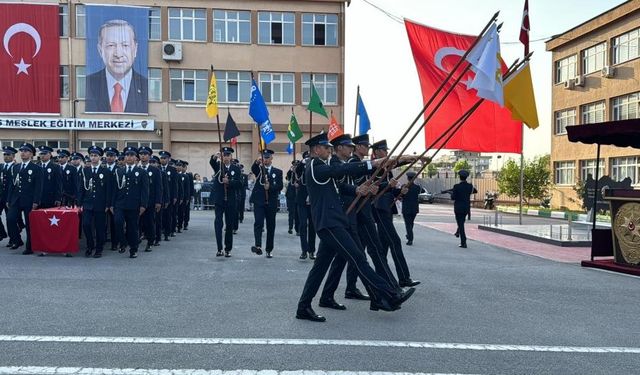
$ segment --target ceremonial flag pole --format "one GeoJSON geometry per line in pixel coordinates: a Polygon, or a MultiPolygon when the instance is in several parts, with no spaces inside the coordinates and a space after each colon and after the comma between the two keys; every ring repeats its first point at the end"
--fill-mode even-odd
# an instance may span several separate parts
{"type": "Polygon", "coordinates": [[[357,86],[356,107],[354,119],[354,129],[353,134],[354,138],[357,134],[356,131],[358,112],[359,106],[359,95],[360,89],[359,85],[357,86]]]}
{"type": "MultiPolygon", "coordinates": [[[[524,46],[524,54],[525,56],[529,54],[529,32],[530,28],[528,10],[528,0],[525,0],[521,27],[519,39],[524,46]]],[[[524,122],[522,125],[522,142],[520,158],[520,188],[519,211],[519,225],[522,225],[523,207],[524,183],[524,122]]]]}
{"type": "Polygon", "coordinates": [[[313,135],[312,126],[313,128],[312,117],[312,113],[314,112],[323,116],[328,119],[329,117],[326,111],[319,95],[317,92],[313,83],[313,74],[311,74],[310,85],[310,99],[307,108],[310,112],[310,118],[309,137],[311,138],[313,135]]]}
{"type": "MultiPolygon", "coordinates": [[[[220,126],[219,115],[218,101],[217,92],[217,84],[213,65],[210,66],[211,73],[211,77],[209,91],[207,99],[206,108],[207,113],[210,118],[215,115],[216,119],[219,144],[220,156],[220,168],[219,173],[222,174],[222,150],[223,146],[220,126]]],[[[225,202],[227,199],[227,192],[228,188],[226,184],[224,186],[225,198],[225,202]]]]}

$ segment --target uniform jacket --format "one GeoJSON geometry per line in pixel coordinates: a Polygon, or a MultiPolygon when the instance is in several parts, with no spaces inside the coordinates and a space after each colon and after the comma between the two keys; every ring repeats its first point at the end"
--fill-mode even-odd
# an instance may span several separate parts
{"type": "Polygon", "coordinates": [[[454,211],[462,213],[467,213],[470,209],[470,202],[471,196],[476,190],[473,185],[465,181],[461,181],[453,186],[451,194],[451,199],[454,200],[454,211]]]}
{"type": "Polygon", "coordinates": [[[178,174],[176,168],[172,166],[167,166],[165,167],[161,167],[161,170],[165,172],[167,176],[167,183],[169,187],[169,198],[171,203],[175,199],[180,199],[178,193],[178,174]]]}
{"type": "Polygon", "coordinates": [[[73,199],[75,198],[79,191],[78,181],[80,181],[77,174],[77,169],[70,164],[68,162],[63,168],[61,165],[62,179],[62,190],[63,196],[73,199]]]}
{"type": "MultiPolygon", "coordinates": [[[[382,211],[389,213],[397,213],[397,208],[393,202],[395,197],[399,195],[401,189],[397,188],[390,188],[386,193],[381,196],[375,201],[374,205],[377,210],[382,211]]],[[[393,177],[393,173],[389,172],[383,182],[382,181],[379,185],[380,192],[381,191],[386,188],[390,181],[393,177]]]]}
{"type": "Polygon", "coordinates": [[[217,205],[221,205],[225,203],[225,197],[226,195],[226,202],[231,206],[236,205],[237,199],[241,198],[239,192],[243,187],[243,183],[241,169],[236,165],[230,163],[229,167],[224,166],[218,158],[212,157],[210,160],[210,164],[214,172],[213,185],[214,183],[213,196],[213,203],[217,205]],[[227,186],[225,194],[225,187],[221,180],[225,177],[229,178],[229,183],[227,186]],[[222,173],[221,170],[221,163],[222,165],[222,173]]]}
{"type": "Polygon", "coordinates": [[[178,176],[178,182],[180,186],[180,199],[184,202],[182,203],[189,202],[191,196],[190,195],[190,185],[192,185],[192,180],[189,180],[189,178],[188,174],[184,173],[179,173],[178,176]]]}
{"type": "Polygon", "coordinates": [[[287,201],[294,200],[295,202],[296,194],[296,189],[293,185],[296,180],[295,171],[290,169],[291,170],[287,171],[285,179],[286,179],[287,183],[288,181],[285,195],[287,199],[287,201]]]}
{"type": "Polygon", "coordinates": [[[308,204],[308,193],[306,183],[305,169],[307,164],[311,159],[306,159],[305,161],[301,161],[296,167],[295,172],[296,176],[296,180],[298,184],[296,191],[296,195],[295,200],[297,205],[304,205],[308,204]]]}
{"type": "Polygon", "coordinates": [[[113,207],[121,209],[133,210],[142,207],[147,207],[149,199],[149,178],[147,173],[141,168],[134,166],[131,172],[127,173],[127,166],[116,169],[114,176],[115,182],[115,190],[113,196],[113,207]]]}
{"type": "Polygon", "coordinates": [[[10,206],[16,205],[21,208],[26,209],[30,209],[34,203],[40,206],[40,201],[42,196],[43,182],[43,168],[30,161],[25,168],[21,171],[22,163],[17,163],[13,165],[12,178],[9,185],[8,197],[7,201],[10,206]]]}
{"type": "Polygon", "coordinates": [[[414,183],[409,186],[408,192],[403,196],[402,201],[402,214],[406,214],[408,215],[413,214],[417,214],[419,211],[419,207],[418,196],[422,189],[419,185],[414,183]]]}
{"type": "Polygon", "coordinates": [[[144,165],[139,167],[147,173],[149,181],[149,197],[148,202],[146,207],[156,209],[153,207],[157,204],[163,204],[163,191],[161,171],[158,168],[148,165],[147,164],[146,171],[144,165]]]}
{"type": "Polygon", "coordinates": [[[250,201],[257,206],[264,206],[266,197],[264,186],[265,177],[263,171],[267,171],[266,177],[269,183],[268,200],[268,205],[271,207],[278,207],[279,194],[283,188],[283,172],[279,169],[271,166],[270,171],[266,168],[260,167],[258,163],[255,161],[251,168],[252,172],[256,177],[256,182],[251,194],[250,201]]]}
{"type": "Polygon", "coordinates": [[[159,169],[160,174],[162,183],[162,196],[163,196],[162,200],[163,205],[168,204],[171,202],[169,178],[166,171],[159,169]]]}
{"type": "Polygon", "coordinates": [[[0,183],[1,181],[0,190],[0,209],[5,208],[8,201],[9,186],[12,182],[14,163],[9,164],[7,163],[0,165],[0,183]]]}
{"type": "Polygon", "coordinates": [[[87,166],[83,168],[78,176],[79,180],[78,201],[84,210],[88,210],[103,211],[112,205],[115,182],[115,175],[109,171],[107,167],[98,167],[94,175],[92,166],[87,166]]]}
{"type": "Polygon", "coordinates": [[[57,164],[51,161],[49,161],[46,166],[41,163],[41,167],[43,170],[43,180],[42,195],[40,204],[44,207],[54,207],[56,201],[61,203],[62,199],[63,180],[61,167],[57,164]]]}

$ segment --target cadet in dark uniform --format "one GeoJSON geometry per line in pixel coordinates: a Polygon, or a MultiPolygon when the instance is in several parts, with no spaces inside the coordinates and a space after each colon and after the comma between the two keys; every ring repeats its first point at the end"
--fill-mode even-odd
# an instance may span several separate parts
{"type": "Polygon", "coordinates": [[[183,161],[183,172],[186,176],[185,181],[185,197],[186,201],[184,207],[184,217],[183,230],[188,230],[189,220],[190,222],[191,201],[194,195],[195,190],[194,183],[194,177],[192,173],[188,171],[188,161],[183,161]]]}
{"type": "MultiPolygon", "coordinates": [[[[402,217],[403,215],[406,231],[407,245],[412,246],[414,238],[413,232],[414,222],[415,218],[419,212],[419,207],[418,196],[421,190],[420,186],[414,183],[404,186],[402,201],[402,217]]],[[[407,172],[407,178],[410,180],[415,177],[416,173],[411,171],[412,172],[407,172]]]]}
{"type": "Polygon", "coordinates": [[[82,168],[82,164],[84,160],[84,156],[81,153],[77,152],[73,152],[71,155],[71,163],[74,168],[76,168],[76,172],[79,173],[81,168],[82,168]]]}
{"type": "Polygon", "coordinates": [[[79,180],[77,174],[77,169],[68,163],[70,155],[69,150],[57,150],[58,160],[58,164],[60,165],[62,173],[62,205],[69,207],[77,205],[76,196],[78,193],[78,184],[79,180]]]}
{"type": "Polygon", "coordinates": [[[178,201],[176,206],[175,225],[175,231],[178,233],[182,233],[182,226],[184,222],[184,217],[185,191],[185,176],[183,172],[183,164],[182,160],[176,160],[175,165],[177,172],[177,176],[178,190],[177,188],[178,201]]]}
{"type": "Polygon", "coordinates": [[[151,252],[156,238],[156,215],[159,215],[161,210],[163,201],[162,178],[160,170],[150,165],[149,163],[153,150],[147,146],[139,147],[138,153],[140,158],[140,167],[147,174],[149,182],[149,194],[145,212],[142,216],[142,225],[147,244],[144,251],[151,252]]]}
{"type": "Polygon", "coordinates": [[[169,238],[173,233],[175,226],[175,213],[178,200],[178,174],[176,168],[169,164],[171,159],[171,154],[166,151],[160,151],[160,160],[162,172],[166,174],[167,178],[167,183],[169,187],[169,204],[163,209],[162,216],[164,237],[164,241],[169,241],[169,238]]]}
{"type": "Polygon", "coordinates": [[[26,227],[27,235],[26,248],[22,254],[32,254],[29,217],[30,210],[37,209],[40,205],[40,200],[42,196],[43,182],[43,169],[31,161],[35,152],[34,146],[28,143],[25,143],[19,148],[21,163],[14,164],[12,174],[12,180],[9,185],[8,198],[8,207],[7,222],[12,249],[17,249],[24,244],[20,236],[18,223],[19,217],[23,216],[26,227]]]}
{"type": "Polygon", "coordinates": [[[238,196],[237,191],[242,188],[241,172],[238,166],[231,162],[233,149],[229,147],[222,147],[222,162],[219,158],[219,155],[212,155],[209,162],[214,172],[213,179],[214,186],[213,198],[213,202],[215,206],[215,232],[217,247],[217,251],[216,256],[222,256],[223,244],[222,236],[223,218],[224,217],[225,234],[224,239],[224,256],[229,258],[233,243],[233,234],[234,226],[237,222],[237,200],[238,196]]]}
{"type": "MultiPolygon", "coordinates": [[[[112,197],[115,193],[115,172],[118,168],[117,163],[119,152],[116,148],[112,147],[106,147],[103,151],[106,156],[105,159],[105,166],[112,175],[114,183],[114,188],[112,194],[112,197]]],[[[117,232],[116,233],[114,216],[112,210],[107,211],[107,219],[109,232],[109,236],[111,244],[111,251],[115,251],[119,248],[117,232]]],[[[108,204],[109,205],[113,204],[110,201],[108,204]]]]}
{"type": "Polygon", "coordinates": [[[311,307],[311,303],[333,258],[337,252],[356,266],[360,277],[363,282],[371,292],[371,310],[377,310],[394,311],[415,292],[414,288],[401,293],[382,278],[369,266],[364,255],[358,248],[347,229],[349,224],[345,216],[337,189],[336,180],[346,175],[357,176],[367,174],[378,162],[343,163],[331,165],[327,163],[331,154],[330,147],[332,146],[327,139],[326,132],[309,139],[306,143],[317,157],[310,160],[305,172],[313,219],[320,241],[317,257],[310,271],[298,304],[296,318],[317,321],[325,321],[324,317],[317,315],[311,307]]]}
{"type": "Polygon", "coordinates": [[[311,217],[311,212],[306,183],[305,170],[309,157],[309,151],[304,151],[301,162],[296,166],[294,187],[296,188],[296,210],[299,220],[298,225],[298,229],[300,237],[301,251],[300,259],[306,259],[308,257],[313,260],[315,259],[315,245],[316,235],[314,226],[311,217]]]}
{"type": "Polygon", "coordinates": [[[45,209],[60,206],[62,201],[62,171],[60,166],[51,161],[53,149],[47,146],[40,146],[38,149],[41,162],[41,166],[43,169],[43,184],[42,195],[39,208],[45,209]]]}
{"type": "Polygon", "coordinates": [[[84,256],[89,257],[93,254],[94,258],[101,258],[106,238],[106,223],[107,213],[112,207],[115,176],[105,167],[100,165],[100,158],[104,152],[99,146],[92,146],[87,151],[90,158],[90,164],[87,164],[81,171],[79,176],[80,182],[78,194],[78,203],[82,208],[83,212],[82,219],[82,224],[87,243],[87,248],[84,256]]]}
{"type": "Polygon", "coordinates": [[[286,199],[287,208],[288,216],[288,233],[292,235],[294,228],[296,235],[299,235],[299,219],[297,215],[296,208],[296,189],[294,185],[296,181],[295,168],[300,161],[294,160],[289,170],[286,175],[287,186],[285,195],[286,199]]]}
{"type": "Polygon", "coordinates": [[[135,165],[137,150],[135,147],[126,147],[123,152],[125,156],[125,166],[116,170],[115,175],[116,188],[113,197],[113,204],[116,229],[120,245],[119,253],[124,253],[126,249],[124,244],[129,244],[130,258],[136,258],[138,249],[139,239],[139,217],[145,212],[149,198],[149,178],[146,172],[135,165]],[[125,236],[125,223],[126,225],[126,239],[125,236]]]}
{"type": "Polygon", "coordinates": [[[473,185],[467,182],[469,172],[465,170],[460,170],[458,173],[461,181],[457,184],[455,184],[451,190],[451,199],[454,200],[454,212],[458,229],[457,232],[459,235],[461,243],[460,243],[459,247],[463,248],[467,248],[467,241],[464,225],[466,216],[470,214],[470,196],[477,192],[473,185]]]}
{"type": "Polygon", "coordinates": [[[162,208],[160,212],[156,212],[155,217],[155,239],[152,246],[159,246],[162,238],[163,228],[163,217],[164,211],[168,206],[170,202],[170,190],[168,181],[168,177],[166,172],[160,170],[160,159],[157,155],[153,155],[149,162],[151,166],[156,168],[159,172],[161,177],[162,189],[162,208]]]}
{"type": "MultiPolygon", "coordinates": [[[[238,223],[241,223],[243,222],[244,218],[246,198],[248,187],[248,175],[244,171],[244,165],[240,163],[237,163],[241,171],[242,187],[239,191],[238,208],[238,223]]],[[[237,232],[238,227],[237,223],[236,228],[237,232]]]]}
{"type": "Polygon", "coordinates": [[[262,158],[255,161],[251,168],[252,172],[256,177],[256,182],[251,194],[251,202],[253,203],[255,220],[254,227],[254,233],[255,245],[250,250],[258,255],[262,255],[262,233],[265,220],[267,233],[266,244],[266,257],[271,259],[274,245],[274,237],[276,221],[276,216],[279,200],[279,194],[283,187],[283,174],[281,170],[272,166],[272,158],[274,151],[266,149],[262,153],[262,158]],[[264,159],[264,165],[261,164],[264,159]]]}
{"type": "MultiPolygon", "coordinates": [[[[3,211],[5,214],[5,220],[8,212],[7,206],[8,200],[9,185],[13,182],[13,170],[15,155],[18,151],[14,148],[9,146],[3,146],[3,157],[4,163],[0,167],[0,241],[9,236],[8,232],[9,230],[8,219],[7,222],[7,228],[6,231],[1,218],[3,211]]],[[[12,245],[10,240],[6,247],[11,247],[12,245]]]]}

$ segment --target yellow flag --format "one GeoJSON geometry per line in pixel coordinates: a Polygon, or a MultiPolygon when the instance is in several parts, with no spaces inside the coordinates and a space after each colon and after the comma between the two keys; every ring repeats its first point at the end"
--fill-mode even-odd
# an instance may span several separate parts
{"type": "Polygon", "coordinates": [[[529,128],[533,129],[537,128],[539,124],[530,68],[528,61],[523,67],[504,83],[504,96],[505,106],[511,110],[513,119],[524,122],[529,128]]]}
{"type": "Polygon", "coordinates": [[[212,69],[212,73],[211,80],[208,95],[206,106],[206,111],[209,117],[215,117],[218,113],[218,99],[217,86],[215,74],[212,69]]]}

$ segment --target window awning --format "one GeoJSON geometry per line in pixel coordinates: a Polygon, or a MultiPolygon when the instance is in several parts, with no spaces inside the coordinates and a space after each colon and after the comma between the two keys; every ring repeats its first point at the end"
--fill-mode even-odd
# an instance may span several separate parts
{"type": "Polygon", "coordinates": [[[613,145],[619,147],[627,147],[640,148],[640,119],[631,119],[629,120],[611,121],[593,124],[587,124],[570,126],[566,127],[569,141],[574,142],[579,142],[587,144],[613,145]]]}

